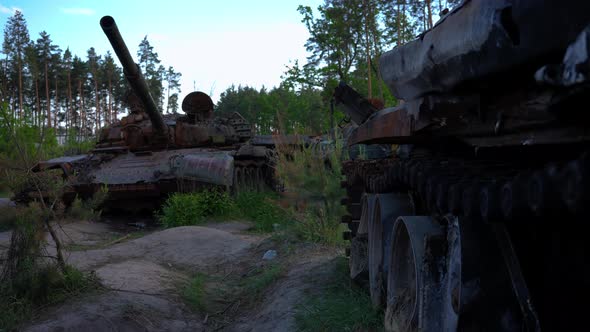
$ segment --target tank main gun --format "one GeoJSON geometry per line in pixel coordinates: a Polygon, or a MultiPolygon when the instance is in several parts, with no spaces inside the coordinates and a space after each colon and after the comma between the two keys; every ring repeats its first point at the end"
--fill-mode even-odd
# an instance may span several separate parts
{"type": "Polygon", "coordinates": [[[111,16],[103,16],[100,21],[101,27],[108,38],[124,70],[124,74],[132,89],[142,102],[153,126],[157,135],[163,137],[167,137],[168,128],[164,122],[164,120],[157,107],[151,95],[147,84],[138,65],[134,62],[114,20],[111,16]]]}
{"type": "Polygon", "coordinates": [[[368,119],[370,115],[378,111],[376,107],[372,105],[370,101],[362,96],[351,87],[344,82],[340,82],[336,88],[334,94],[334,98],[337,104],[342,104],[345,112],[350,118],[353,121],[358,125],[360,125],[368,119]]]}

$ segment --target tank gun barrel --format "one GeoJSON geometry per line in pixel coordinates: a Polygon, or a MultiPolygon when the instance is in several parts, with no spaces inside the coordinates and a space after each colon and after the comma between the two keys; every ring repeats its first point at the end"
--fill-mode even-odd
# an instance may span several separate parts
{"type": "Polygon", "coordinates": [[[142,102],[155,130],[157,134],[164,136],[167,132],[167,127],[151,95],[147,84],[138,65],[134,62],[114,20],[111,16],[105,16],[100,19],[100,24],[104,32],[108,38],[124,70],[124,74],[132,88],[142,102]]]}
{"type": "Polygon", "coordinates": [[[340,82],[336,88],[334,94],[334,98],[337,104],[342,104],[345,112],[356,124],[360,125],[368,119],[370,115],[379,110],[371,104],[370,101],[363,97],[351,87],[344,82],[340,82]]]}

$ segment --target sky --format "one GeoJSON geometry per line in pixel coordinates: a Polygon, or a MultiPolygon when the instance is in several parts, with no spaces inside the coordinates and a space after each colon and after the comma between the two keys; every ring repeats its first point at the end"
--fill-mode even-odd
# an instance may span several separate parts
{"type": "Polygon", "coordinates": [[[165,67],[173,66],[176,71],[182,73],[180,99],[195,89],[210,94],[216,103],[221,93],[232,84],[271,88],[279,84],[287,65],[296,60],[304,64],[307,55],[304,45],[309,35],[296,8],[301,4],[317,8],[324,0],[258,0],[254,1],[238,0],[167,0],[161,1],[111,0],[0,0],[0,25],[3,31],[7,20],[18,8],[26,19],[31,39],[36,40],[43,29],[49,34],[54,43],[64,50],[69,47],[73,54],[85,59],[87,50],[94,46],[98,54],[105,54],[108,49],[114,54],[99,24],[100,18],[106,14],[113,17],[133,57],[137,60],[137,51],[140,41],[146,36],[165,67]]]}

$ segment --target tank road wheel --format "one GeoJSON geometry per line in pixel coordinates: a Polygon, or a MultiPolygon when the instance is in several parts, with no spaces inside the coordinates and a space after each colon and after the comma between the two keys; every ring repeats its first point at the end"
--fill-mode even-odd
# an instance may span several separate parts
{"type": "MultiPolygon", "coordinates": [[[[447,291],[442,291],[457,286],[457,281],[449,282],[446,276],[446,267],[447,263],[445,259],[446,237],[442,227],[429,216],[411,216],[409,217],[399,217],[395,223],[391,237],[392,244],[387,276],[388,282],[386,309],[384,325],[387,331],[454,331],[456,327],[456,314],[447,291]],[[440,284],[444,279],[445,285],[440,284]]],[[[456,276],[455,266],[452,273],[456,276]]]]}
{"type": "Polygon", "coordinates": [[[407,194],[400,193],[376,194],[373,217],[369,226],[368,234],[369,264],[369,289],[373,306],[380,307],[384,302],[384,294],[386,287],[386,267],[390,264],[387,261],[390,252],[391,242],[390,238],[394,222],[400,215],[412,214],[413,210],[410,198],[407,194]]]}
{"type": "Polygon", "coordinates": [[[350,278],[355,281],[361,283],[368,279],[368,252],[367,254],[368,246],[368,229],[369,221],[373,219],[375,196],[376,195],[364,193],[361,199],[361,215],[359,225],[356,236],[352,238],[351,243],[350,258],[349,262],[350,270],[350,278]]]}

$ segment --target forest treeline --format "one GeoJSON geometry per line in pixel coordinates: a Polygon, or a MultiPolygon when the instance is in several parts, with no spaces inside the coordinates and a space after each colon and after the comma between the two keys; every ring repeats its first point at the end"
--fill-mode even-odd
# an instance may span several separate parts
{"type": "MultiPolygon", "coordinates": [[[[109,51],[102,55],[98,54],[94,47],[90,47],[84,55],[74,55],[68,48],[64,50],[53,42],[49,33],[41,30],[36,39],[29,33],[26,20],[22,12],[17,11],[6,21],[0,61],[0,100],[16,124],[38,129],[51,128],[53,134],[71,133],[76,136],[89,137],[102,127],[113,122],[124,109],[123,101],[127,88],[122,69],[109,51]]],[[[176,112],[178,108],[178,95],[180,91],[180,73],[176,72],[172,66],[164,66],[146,36],[140,43],[136,58],[148,83],[152,95],[161,108],[169,112],[176,112]]]]}
{"type": "Polygon", "coordinates": [[[280,86],[269,89],[263,88],[259,90],[246,86],[232,86],[221,94],[216,108],[219,113],[238,111],[255,124],[260,134],[268,134],[279,131],[286,133],[319,134],[338,124],[345,116],[336,110],[332,119],[330,103],[333,91],[339,81],[345,81],[363,95],[380,101],[386,106],[394,106],[396,101],[385,86],[379,74],[379,58],[384,52],[413,39],[422,32],[432,27],[436,20],[461,1],[459,0],[326,0],[317,9],[301,5],[297,9],[310,36],[305,45],[309,55],[306,64],[301,64],[296,61],[287,65],[280,86]]]}
{"type": "MultiPolygon", "coordinates": [[[[343,79],[365,96],[383,101],[386,106],[394,105],[395,101],[382,82],[378,71],[380,55],[385,51],[411,40],[421,32],[431,27],[442,12],[456,4],[460,0],[326,0],[317,9],[299,5],[298,10],[310,36],[305,45],[309,55],[306,64],[294,62],[287,64],[278,87],[260,89],[240,85],[228,87],[221,95],[216,107],[218,114],[239,111],[254,125],[258,134],[267,134],[275,132],[319,134],[344,118],[337,110],[332,118],[330,104],[332,90],[343,79]]],[[[25,17],[18,11],[6,22],[0,58],[0,100],[17,124],[35,129],[38,134],[52,128],[50,132],[62,134],[69,133],[78,137],[92,137],[98,129],[113,122],[126,109],[123,100],[127,87],[121,68],[110,52],[100,55],[91,46],[84,55],[76,55],[54,43],[49,32],[41,31],[36,38],[29,34],[25,17]]],[[[170,66],[166,69],[146,37],[140,42],[137,58],[152,93],[163,112],[175,112],[179,110],[180,80],[181,75],[170,66]]]]}

